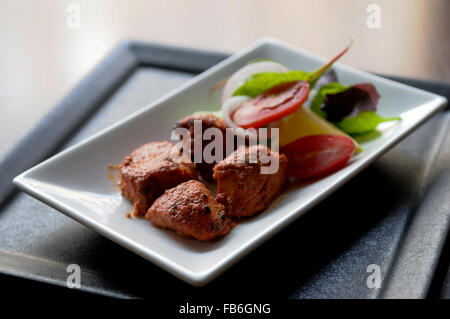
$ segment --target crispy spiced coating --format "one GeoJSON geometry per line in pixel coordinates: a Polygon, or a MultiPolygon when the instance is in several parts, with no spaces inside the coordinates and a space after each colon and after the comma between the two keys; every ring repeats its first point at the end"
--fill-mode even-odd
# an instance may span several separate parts
{"type": "Polygon", "coordinates": [[[173,230],[183,237],[193,237],[202,241],[210,241],[221,237],[229,233],[231,229],[230,221],[225,214],[224,206],[216,201],[209,190],[201,182],[194,180],[190,180],[166,191],[162,196],[157,199],[149,209],[145,217],[151,220],[154,226],[173,230]]]}
{"type": "MultiPolygon", "coordinates": [[[[201,133],[203,138],[203,133],[209,128],[216,128],[220,130],[222,134],[223,138],[223,157],[225,157],[226,151],[225,139],[226,133],[226,124],[224,120],[214,116],[210,114],[202,114],[198,115],[192,115],[184,118],[177,122],[174,129],[179,128],[185,128],[189,130],[191,138],[191,160],[194,161],[194,121],[199,119],[202,123],[202,129],[201,133]]],[[[200,163],[196,163],[202,177],[206,180],[212,180],[212,171],[214,166],[218,162],[208,163],[203,161],[200,163]]],[[[201,142],[199,149],[201,149],[203,155],[203,150],[205,146],[214,140],[209,140],[203,141],[202,137],[201,142]]]]}
{"type": "Polygon", "coordinates": [[[217,200],[225,205],[228,217],[239,218],[251,216],[265,209],[271,204],[274,199],[284,191],[287,180],[286,168],[287,164],[287,159],[285,155],[274,152],[262,145],[256,145],[248,147],[241,147],[215,166],[213,176],[217,183],[217,200]],[[260,160],[262,154],[266,154],[272,160],[278,160],[278,169],[275,173],[269,174],[261,174],[261,167],[270,165],[271,164],[260,160]]]}
{"type": "Polygon", "coordinates": [[[134,203],[134,216],[145,215],[147,210],[156,198],[163,194],[165,190],[173,187],[185,181],[197,178],[198,174],[193,163],[181,160],[172,153],[173,144],[169,142],[153,142],[144,145],[133,151],[131,155],[127,156],[119,166],[119,171],[121,175],[120,187],[123,196],[134,203]]]}

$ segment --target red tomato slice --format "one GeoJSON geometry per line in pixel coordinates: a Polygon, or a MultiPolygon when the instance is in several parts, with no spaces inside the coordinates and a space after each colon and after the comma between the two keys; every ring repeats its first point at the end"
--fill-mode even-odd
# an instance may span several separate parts
{"type": "Polygon", "coordinates": [[[270,89],[245,103],[235,110],[231,116],[232,120],[239,126],[245,129],[250,128],[260,128],[293,112],[300,108],[307,98],[310,90],[309,84],[303,81],[284,83],[270,89]]]}
{"type": "Polygon", "coordinates": [[[353,154],[355,147],[353,140],[347,136],[323,134],[325,135],[315,135],[303,137],[281,148],[280,152],[285,154],[288,159],[288,175],[300,178],[308,178],[315,177],[329,173],[338,169],[344,166],[353,154]]]}

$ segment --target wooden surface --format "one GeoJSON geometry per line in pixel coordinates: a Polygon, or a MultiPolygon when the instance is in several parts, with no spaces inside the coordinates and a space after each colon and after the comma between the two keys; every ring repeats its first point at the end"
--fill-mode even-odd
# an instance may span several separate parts
{"type": "Polygon", "coordinates": [[[380,73],[406,76],[450,82],[450,0],[383,0],[322,0],[318,1],[302,0],[226,0],[161,0],[157,1],[85,0],[48,0],[44,1],[22,0],[0,0],[0,153],[0,157],[11,147],[85,75],[122,40],[133,39],[233,52],[264,36],[273,36],[324,56],[331,56],[353,39],[355,44],[341,62],[363,69],[380,73]],[[366,21],[370,14],[366,12],[369,4],[378,4],[381,11],[381,28],[368,28],[366,21]],[[79,28],[74,28],[68,21],[73,13],[69,4],[74,4],[80,11],[79,28]]]}

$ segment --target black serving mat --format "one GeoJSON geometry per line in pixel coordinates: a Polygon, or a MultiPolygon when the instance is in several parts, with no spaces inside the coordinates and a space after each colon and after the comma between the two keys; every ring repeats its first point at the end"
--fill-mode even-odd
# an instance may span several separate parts
{"type": "MultiPolygon", "coordinates": [[[[440,113],[323,202],[238,263],[213,282],[202,288],[191,287],[143,259],[99,235],[33,198],[11,188],[11,178],[58,151],[95,133],[175,88],[196,74],[226,58],[225,54],[132,42],[120,46],[78,86],[19,144],[0,161],[0,273],[17,276],[64,286],[68,275],[65,268],[70,264],[77,264],[82,268],[81,290],[102,294],[123,297],[144,297],[173,298],[179,296],[205,297],[256,296],[291,298],[341,298],[426,297],[448,230],[450,215],[450,164],[449,115],[448,110],[440,113]],[[372,263],[381,266],[382,284],[380,289],[368,288],[366,267],[372,263]]],[[[403,82],[450,97],[450,85],[403,79],[398,79],[403,82]]]]}

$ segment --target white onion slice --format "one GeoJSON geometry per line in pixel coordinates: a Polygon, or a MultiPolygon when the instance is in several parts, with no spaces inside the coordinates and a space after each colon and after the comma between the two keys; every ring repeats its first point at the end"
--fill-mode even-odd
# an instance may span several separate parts
{"type": "Polygon", "coordinates": [[[222,114],[225,121],[228,127],[233,128],[235,133],[238,135],[246,135],[250,138],[257,138],[256,130],[246,130],[238,126],[231,118],[231,114],[240,106],[244,103],[251,99],[250,97],[244,96],[234,96],[229,98],[223,103],[222,108],[222,114]]]}
{"type": "Polygon", "coordinates": [[[222,114],[225,121],[228,126],[229,127],[236,128],[238,127],[231,118],[231,114],[240,106],[244,103],[251,99],[249,98],[251,97],[243,96],[234,96],[229,98],[223,103],[222,108],[222,114]]]}
{"type": "Polygon", "coordinates": [[[237,71],[230,77],[225,86],[223,90],[222,97],[222,103],[225,103],[226,100],[231,97],[234,92],[241,86],[243,85],[248,78],[255,74],[260,73],[264,73],[268,72],[279,73],[288,72],[289,70],[287,67],[279,63],[272,61],[260,61],[251,63],[243,67],[237,71]]]}

